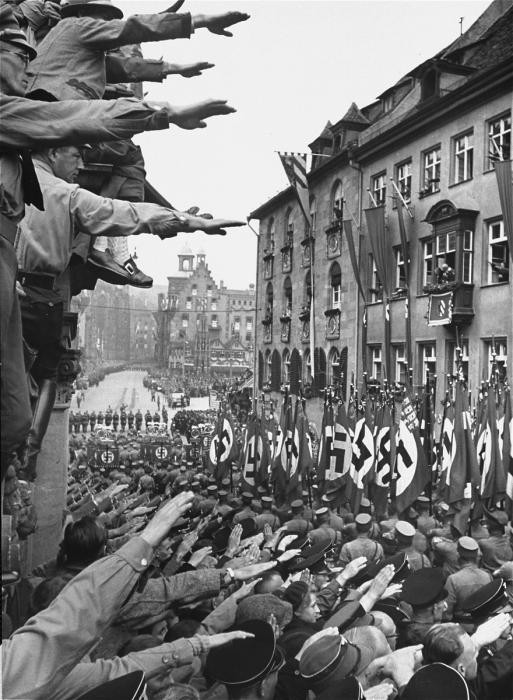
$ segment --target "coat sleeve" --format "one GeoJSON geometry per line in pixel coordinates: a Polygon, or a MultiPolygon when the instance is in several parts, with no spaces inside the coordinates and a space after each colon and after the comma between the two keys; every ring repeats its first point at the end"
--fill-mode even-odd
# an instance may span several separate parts
{"type": "Polygon", "coordinates": [[[152,233],[159,224],[166,224],[169,229],[175,224],[177,234],[183,227],[179,215],[172,210],[150,203],[132,203],[122,200],[112,199],[94,194],[78,186],[73,192],[70,199],[70,215],[76,223],[76,228],[82,232],[91,235],[122,237],[143,233],[152,233]]]}
{"type": "Polygon", "coordinates": [[[196,572],[187,572],[169,577],[149,579],[144,589],[140,592],[135,592],[123,607],[116,620],[116,624],[132,628],[141,628],[149,618],[160,615],[176,603],[186,604],[201,598],[209,598],[217,596],[220,592],[223,573],[216,569],[203,569],[196,572]]]}
{"type": "Polygon", "coordinates": [[[188,639],[181,639],[174,642],[160,645],[143,651],[130,653],[123,657],[115,657],[111,659],[102,659],[89,663],[79,663],[66,677],[57,690],[53,692],[52,700],[72,700],[90,691],[99,685],[115,679],[132,672],[143,670],[146,680],[165,671],[171,671],[175,668],[191,663],[197,650],[193,644],[188,639]]]}
{"type": "Polygon", "coordinates": [[[80,18],[80,40],[84,45],[101,50],[108,50],[127,45],[152,41],[159,41],[180,38],[189,38],[193,30],[191,17],[190,13],[176,13],[164,12],[159,14],[143,15],[134,15],[125,20],[116,20],[105,21],[92,18],[80,18]]]}
{"type": "Polygon", "coordinates": [[[106,54],[106,75],[107,83],[130,83],[146,81],[153,82],[161,82],[165,79],[166,75],[163,70],[163,61],[132,56],[127,57],[113,54],[106,54]]]}
{"type": "Polygon", "coordinates": [[[136,584],[140,574],[147,568],[153,553],[151,547],[141,538],[135,537],[114,555],[105,557],[85,569],[70,581],[48,608],[30,619],[7,640],[2,642],[3,689],[4,697],[14,700],[20,699],[27,700],[50,698],[70,671],[87,653],[116,616],[136,584]]]}
{"type": "Polygon", "coordinates": [[[169,116],[165,110],[154,110],[137,99],[129,98],[108,101],[98,100],[72,100],[57,102],[45,102],[0,94],[0,112],[1,116],[0,149],[37,149],[65,144],[70,145],[125,139],[144,131],[164,129],[169,127],[169,116]]]}

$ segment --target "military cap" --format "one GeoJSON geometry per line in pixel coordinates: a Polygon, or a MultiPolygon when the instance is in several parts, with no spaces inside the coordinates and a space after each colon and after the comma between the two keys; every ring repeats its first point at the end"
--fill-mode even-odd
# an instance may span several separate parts
{"type": "Polygon", "coordinates": [[[0,41],[5,42],[22,49],[28,54],[30,60],[33,60],[37,55],[37,51],[29,44],[25,35],[21,29],[16,19],[11,6],[4,2],[0,8],[0,41]]]}
{"type": "Polygon", "coordinates": [[[473,537],[464,536],[459,538],[457,544],[458,550],[466,552],[475,552],[479,551],[479,546],[477,542],[473,537]]]}
{"type": "MultiPolygon", "coordinates": [[[[305,569],[310,569],[312,573],[319,573],[322,571],[327,569],[325,558],[326,553],[330,550],[332,545],[331,542],[323,542],[303,549],[300,556],[292,561],[288,568],[290,572],[301,571],[305,569]]],[[[294,541],[291,545],[292,548],[297,548],[294,541]]]]}
{"type": "Polygon", "coordinates": [[[400,520],[396,523],[395,528],[396,534],[400,537],[409,539],[414,537],[416,531],[414,527],[407,521],[400,520]]]}
{"type": "Polygon", "coordinates": [[[253,495],[251,492],[247,491],[243,491],[240,496],[244,499],[251,500],[253,499],[253,495]]]}
{"type": "Polygon", "coordinates": [[[309,493],[308,490],[302,490],[302,496],[303,498],[307,498],[309,497],[309,493]]]}
{"type": "Polygon", "coordinates": [[[263,505],[269,506],[272,505],[273,500],[272,497],[263,495],[261,498],[261,501],[263,505]]]}
{"type": "Polygon", "coordinates": [[[364,497],[362,497],[360,504],[360,510],[370,510],[371,508],[371,502],[368,498],[364,497]]]}
{"type": "Polygon", "coordinates": [[[115,697],[119,700],[141,700],[145,697],[146,685],[145,676],[142,671],[135,671],[102,684],[80,696],[79,700],[110,700],[115,697]]]}
{"type": "Polygon", "coordinates": [[[187,469],[185,465],[181,465],[183,466],[180,466],[180,472],[184,472],[188,470],[187,469]]]}
{"type": "Polygon", "coordinates": [[[201,486],[199,485],[201,485],[199,481],[195,480],[194,479],[191,483],[191,487],[201,486]]]}
{"type": "Polygon", "coordinates": [[[445,586],[445,577],[441,569],[437,567],[420,569],[412,573],[405,579],[400,596],[402,600],[415,607],[427,607],[444,598],[448,595],[445,586]]]}
{"type": "Polygon", "coordinates": [[[370,514],[366,513],[361,513],[356,516],[355,520],[355,524],[358,526],[359,525],[365,527],[370,525],[372,521],[372,518],[370,514]]]}
{"type": "Polygon", "coordinates": [[[474,620],[478,620],[486,618],[509,604],[509,599],[507,593],[506,582],[502,579],[496,579],[486,584],[462,601],[461,606],[462,611],[469,614],[474,620]]]}
{"type": "Polygon", "coordinates": [[[401,696],[401,700],[450,700],[470,700],[470,694],[469,689],[464,677],[454,668],[443,663],[438,662],[421,667],[411,678],[405,688],[401,696]]]}
{"type": "Polygon", "coordinates": [[[269,623],[259,620],[251,620],[239,625],[238,629],[254,634],[252,638],[236,640],[217,648],[211,649],[207,657],[205,670],[207,675],[226,685],[241,688],[255,684],[262,680],[270,674],[279,670],[284,664],[284,658],[280,648],[276,646],[273,629],[269,623]]]}
{"type": "Polygon", "coordinates": [[[263,486],[258,486],[257,489],[257,493],[261,495],[265,495],[267,493],[267,489],[263,486]]]}
{"type": "Polygon", "coordinates": [[[292,501],[290,505],[293,510],[304,508],[304,504],[302,500],[301,499],[297,499],[293,501],[292,501]]]}
{"type": "Polygon", "coordinates": [[[221,485],[225,487],[229,487],[230,485],[230,479],[228,478],[226,478],[222,480],[221,485]]]}
{"type": "MultiPolygon", "coordinates": [[[[306,648],[301,655],[299,663],[299,673],[309,688],[317,689],[323,682],[328,681],[330,685],[337,683],[351,675],[355,675],[360,659],[359,649],[339,634],[333,634],[320,637],[306,648]]],[[[346,696],[339,693],[340,698],[346,696]]]]}
{"type": "Polygon", "coordinates": [[[390,617],[396,626],[396,627],[410,621],[410,616],[397,604],[393,598],[389,598],[378,601],[373,607],[371,611],[384,613],[390,617]]]}
{"type": "Polygon", "coordinates": [[[314,511],[316,516],[321,516],[326,514],[329,512],[327,507],[322,507],[314,511]]]}
{"type": "Polygon", "coordinates": [[[218,495],[223,497],[228,495],[228,492],[226,490],[222,489],[218,491],[218,495]]]}
{"type": "Polygon", "coordinates": [[[335,499],[335,494],[333,493],[326,493],[322,495],[321,500],[323,503],[327,503],[331,504],[335,499]]]}
{"type": "Polygon", "coordinates": [[[504,511],[497,510],[487,512],[486,517],[487,520],[492,523],[495,523],[503,527],[505,527],[508,523],[508,515],[504,511]]]}
{"type": "Polygon", "coordinates": [[[213,493],[218,491],[218,489],[216,485],[209,485],[207,488],[207,492],[213,493]]]}
{"type": "Polygon", "coordinates": [[[381,569],[390,564],[394,566],[395,572],[391,582],[401,582],[409,575],[410,569],[407,556],[404,552],[399,552],[399,553],[390,557],[372,563],[370,567],[367,570],[367,580],[375,578],[381,569]]]}

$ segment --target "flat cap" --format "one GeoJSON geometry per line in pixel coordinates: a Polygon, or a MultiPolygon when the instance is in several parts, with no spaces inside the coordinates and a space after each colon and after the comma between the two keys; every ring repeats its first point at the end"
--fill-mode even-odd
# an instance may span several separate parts
{"type": "Polygon", "coordinates": [[[262,496],[261,499],[262,504],[267,505],[272,505],[273,500],[272,497],[268,496],[262,496]]]}
{"type": "Polygon", "coordinates": [[[427,568],[420,569],[412,573],[405,579],[400,596],[402,600],[415,607],[427,607],[444,598],[448,595],[445,586],[445,577],[440,567],[427,568]]]}
{"type": "Polygon", "coordinates": [[[316,516],[321,516],[326,514],[329,512],[327,507],[322,507],[314,511],[316,516]]]}
{"type": "Polygon", "coordinates": [[[207,492],[212,492],[212,493],[217,491],[218,490],[217,486],[212,484],[207,487],[207,492]]]}
{"type": "Polygon", "coordinates": [[[290,505],[292,509],[299,509],[304,507],[304,504],[302,500],[301,499],[297,499],[293,501],[292,501],[290,505]]]}
{"type": "Polygon", "coordinates": [[[372,522],[372,518],[370,514],[366,513],[360,513],[356,516],[355,520],[355,524],[357,525],[364,526],[368,526],[372,522]]]}
{"type": "Polygon", "coordinates": [[[228,495],[228,491],[222,489],[218,491],[218,495],[223,497],[228,495]]]}

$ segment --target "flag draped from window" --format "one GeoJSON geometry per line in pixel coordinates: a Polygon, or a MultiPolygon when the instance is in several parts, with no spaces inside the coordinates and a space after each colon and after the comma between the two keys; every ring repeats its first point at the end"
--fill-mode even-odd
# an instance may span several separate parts
{"type": "Polygon", "coordinates": [[[384,318],[384,353],[386,376],[390,381],[391,375],[391,330],[389,301],[395,286],[395,272],[396,266],[389,228],[385,224],[385,209],[383,205],[365,210],[370,245],[378,277],[383,287],[385,297],[383,306],[384,318]]]}
{"type": "Polygon", "coordinates": [[[494,165],[497,181],[504,224],[504,230],[508,241],[510,257],[513,262],[513,192],[512,169],[513,161],[510,160],[506,161],[496,161],[494,165]]]}
{"type": "Polygon", "coordinates": [[[396,507],[399,513],[403,511],[413,503],[424,490],[431,477],[430,470],[427,464],[419,432],[419,422],[412,401],[411,396],[408,391],[402,404],[399,424],[396,437],[396,466],[393,485],[396,507]]]}
{"type": "Polygon", "coordinates": [[[352,447],[350,430],[344,404],[340,402],[335,415],[332,405],[325,405],[321,436],[321,442],[319,450],[318,465],[319,480],[325,489],[333,490],[346,484],[349,476],[352,454],[352,447]]]}

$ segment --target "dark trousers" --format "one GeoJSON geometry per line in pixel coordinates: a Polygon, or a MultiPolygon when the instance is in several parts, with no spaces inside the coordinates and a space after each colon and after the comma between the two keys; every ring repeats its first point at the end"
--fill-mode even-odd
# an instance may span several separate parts
{"type": "Polygon", "coordinates": [[[63,322],[63,303],[58,303],[52,306],[45,303],[34,301],[27,297],[21,299],[21,307],[23,336],[27,344],[38,353],[30,372],[37,383],[44,379],[57,379],[57,369],[62,353],[61,338],[63,322]]]}
{"type": "Polygon", "coordinates": [[[1,475],[3,479],[15,451],[19,450],[25,442],[29,432],[32,417],[23,354],[21,316],[16,289],[17,259],[12,244],[0,235],[0,360],[1,364],[0,413],[1,475]]]}

